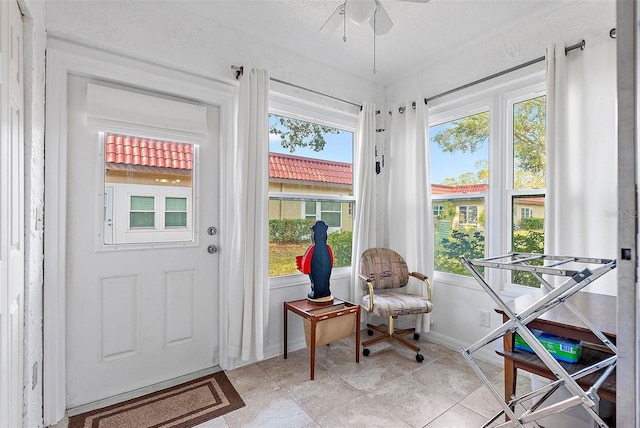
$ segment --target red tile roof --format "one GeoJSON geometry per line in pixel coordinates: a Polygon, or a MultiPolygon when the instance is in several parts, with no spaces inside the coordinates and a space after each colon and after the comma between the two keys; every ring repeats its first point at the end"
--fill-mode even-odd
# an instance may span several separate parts
{"type": "Polygon", "coordinates": [[[269,155],[269,177],[273,179],[283,179],[299,181],[331,183],[347,185],[352,185],[352,164],[343,162],[338,162],[323,160],[270,152],[269,155]]]}
{"type": "Polygon", "coordinates": [[[467,193],[471,193],[488,192],[488,184],[456,185],[431,184],[432,195],[453,194],[467,193]]]}
{"type": "Polygon", "coordinates": [[[105,136],[105,151],[107,163],[156,167],[191,170],[193,167],[193,150],[190,144],[159,140],[142,138],[123,135],[107,133],[105,136]]]}
{"type": "MultiPolygon", "coordinates": [[[[174,169],[189,170],[193,169],[193,150],[190,144],[143,138],[107,133],[105,139],[106,162],[111,164],[134,165],[144,167],[161,167],[174,169]]],[[[293,155],[269,152],[269,178],[274,179],[280,179],[309,182],[330,183],[345,185],[352,185],[353,176],[352,163],[339,162],[302,157],[293,155]]],[[[459,185],[459,186],[432,184],[432,195],[488,192],[488,184],[459,185]]],[[[531,203],[538,202],[533,198],[528,198],[531,203]]]]}

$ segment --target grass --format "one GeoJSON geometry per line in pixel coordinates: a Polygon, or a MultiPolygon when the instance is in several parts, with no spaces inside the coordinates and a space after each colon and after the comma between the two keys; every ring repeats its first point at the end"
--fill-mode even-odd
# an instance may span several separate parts
{"type": "Polygon", "coordinates": [[[269,276],[275,276],[286,275],[298,273],[295,260],[296,256],[302,256],[308,247],[309,243],[269,243],[269,276]]]}

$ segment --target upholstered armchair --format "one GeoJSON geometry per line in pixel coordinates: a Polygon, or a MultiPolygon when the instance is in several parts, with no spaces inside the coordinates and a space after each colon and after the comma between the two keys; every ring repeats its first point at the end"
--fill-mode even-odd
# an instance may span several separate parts
{"type": "Polygon", "coordinates": [[[370,354],[369,346],[384,341],[396,342],[416,352],[416,361],[422,362],[424,358],[419,347],[405,339],[403,336],[413,333],[414,340],[419,340],[419,334],[413,329],[394,329],[394,321],[401,315],[411,315],[428,313],[432,311],[433,307],[431,300],[431,285],[427,276],[417,272],[409,272],[406,262],[398,253],[390,249],[382,248],[372,248],[367,250],[362,254],[360,262],[360,277],[368,292],[364,295],[361,305],[371,315],[388,317],[388,326],[381,326],[367,325],[369,336],[374,336],[374,331],[380,334],[362,343],[364,357],[370,354]],[[423,295],[407,294],[405,289],[411,277],[424,283],[423,295]]]}

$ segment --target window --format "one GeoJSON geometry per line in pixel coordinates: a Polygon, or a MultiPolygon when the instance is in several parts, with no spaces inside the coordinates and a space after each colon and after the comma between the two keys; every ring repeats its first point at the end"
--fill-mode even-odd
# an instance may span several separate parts
{"type": "Polygon", "coordinates": [[[132,229],[141,228],[155,228],[155,198],[152,196],[130,196],[130,223],[129,227],[132,229]]]}
{"type": "MultiPolygon", "coordinates": [[[[438,275],[447,274],[470,275],[458,260],[462,256],[473,259],[505,254],[511,251],[542,254],[544,247],[545,181],[546,159],[546,100],[541,74],[520,82],[495,88],[474,96],[430,107],[430,168],[432,188],[433,213],[435,221],[435,268],[438,275]]],[[[515,285],[539,287],[539,283],[526,272],[487,272],[483,275],[496,275],[497,280],[492,282],[504,287],[515,285]]]]}
{"type": "Polygon", "coordinates": [[[167,197],[165,200],[165,228],[182,228],[187,227],[187,198],[167,197]]]}
{"type": "Polygon", "coordinates": [[[478,206],[470,206],[463,205],[459,207],[459,224],[466,226],[477,226],[478,222],[478,206]]]}
{"type": "Polygon", "coordinates": [[[310,226],[317,220],[323,220],[329,227],[328,243],[334,252],[334,267],[351,266],[352,219],[353,211],[352,168],[353,132],[300,119],[272,114],[270,118],[269,183],[269,270],[272,277],[299,273],[296,268],[295,257],[303,254],[311,242],[310,226]]]}
{"type": "Polygon", "coordinates": [[[320,220],[325,222],[329,228],[329,232],[340,229],[342,222],[342,208],[340,202],[324,201],[305,201],[305,219],[320,220]]]}
{"type": "Polygon", "coordinates": [[[433,205],[432,208],[434,217],[438,217],[444,214],[445,210],[445,206],[443,205],[433,205]]]}
{"type": "Polygon", "coordinates": [[[443,272],[464,275],[471,275],[459,261],[460,257],[475,258],[484,257],[484,222],[485,200],[488,189],[489,165],[489,112],[480,106],[477,113],[434,124],[430,129],[431,182],[432,186],[433,210],[435,221],[435,270],[443,272]]]}

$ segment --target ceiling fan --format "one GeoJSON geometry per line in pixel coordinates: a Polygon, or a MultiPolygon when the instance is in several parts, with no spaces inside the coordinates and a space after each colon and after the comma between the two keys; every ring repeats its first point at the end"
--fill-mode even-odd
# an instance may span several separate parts
{"type": "MultiPolygon", "coordinates": [[[[346,41],[346,23],[347,19],[358,26],[369,22],[376,36],[383,35],[389,32],[393,26],[393,22],[379,0],[346,0],[336,8],[322,26],[319,32],[333,32],[342,22],[343,26],[343,41],[346,41]]],[[[430,0],[398,0],[400,1],[420,3],[426,3],[430,0]]]]}

